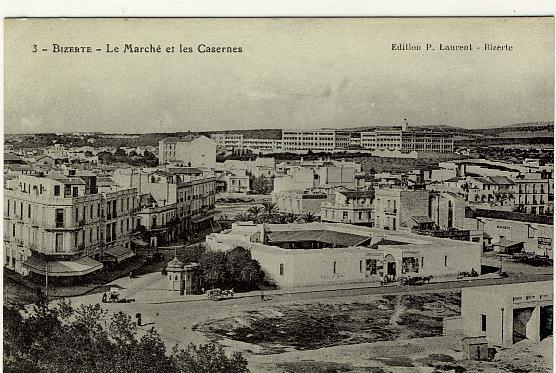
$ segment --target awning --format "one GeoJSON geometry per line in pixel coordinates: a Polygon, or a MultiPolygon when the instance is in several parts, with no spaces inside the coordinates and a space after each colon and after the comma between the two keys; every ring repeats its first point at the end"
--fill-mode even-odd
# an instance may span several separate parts
{"type": "Polygon", "coordinates": [[[136,244],[136,245],[144,247],[149,246],[147,245],[149,244],[144,241],[138,238],[132,238],[132,243],[136,244]]]}
{"type": "Polygon", "coordinates": [[[88,274],[103,268],[103,264],[89,257],[82,257],[82,258],[70,261],[46,261],[37,257],[31,256],[25,261],[24,265],[32,272],[42,275],[46,275],[48,271],[48,276],[59,277],[80,276],[88,274]]]}
{"type": "Polygon", "coordinates": [[[413,216],[412,219],[418,224],[426,224],[435,223],[435,221],[429,217],[427,216],[413,216]]]}
{"type": "Polygon", "coordinates": [[[122,246],[115,246],[104,251],[105,261],[113,261],[120,262],[124,260],[134,256],[135,255],[132,250],[129,249],[122,246]]]}
{"type": "Polygon", "coordinates": [[[523,242],[518,242],[510,241],[505,239],[501,239],[497,242],[493,243],[494,246],[498,246],[507,248],[519,245],[523,245],[523,242]]]}

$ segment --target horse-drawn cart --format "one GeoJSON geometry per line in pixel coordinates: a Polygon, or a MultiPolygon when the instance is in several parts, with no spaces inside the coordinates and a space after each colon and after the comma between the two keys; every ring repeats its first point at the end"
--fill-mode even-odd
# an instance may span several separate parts
{"type": "Polygon", "coordinates": [[[233,298],[234,296],[234,290],[232,289],[226,290],[222,290],[218,288],[214,289],[207,290],[206,295],[207,295],[207,299],[216,301],[224,299],[233,298]]]}
{"type": "Polygon", "coordinates": [[[405,276],[400,278],[400,284],[403,285],[421,285],[426,283],[430,283],[433,277],[434,276],[431,275],[427,276],[405,276]]]}

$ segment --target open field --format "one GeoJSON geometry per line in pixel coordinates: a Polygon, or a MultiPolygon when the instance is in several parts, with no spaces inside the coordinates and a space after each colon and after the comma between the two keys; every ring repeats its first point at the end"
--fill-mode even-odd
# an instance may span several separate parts
{"type": "Polygon", "coordinates": [[[446,316],[458,315],[460,306],[460,292],[445,292],[413,295],[392,295],[374,298],[364,302],[340,303],[325,302],[279,305],[248,311],[240,315],[236,315],[217,320],[211,320],[194,327],[194,329],[211,335],[216,339],[223,337],[260,346],[262,353],[278,353],[293,349],[306,350],[341,345],[411,338],[438,336],[442,334],[442,319],[446,316]]]}

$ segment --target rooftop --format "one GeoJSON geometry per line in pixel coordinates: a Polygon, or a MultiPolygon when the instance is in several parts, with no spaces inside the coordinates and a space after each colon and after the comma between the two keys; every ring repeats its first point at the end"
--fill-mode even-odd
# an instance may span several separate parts
{"type": "Polygon", "coordinates": [[[335,247],[344,247],[360,245],[366,241],[370,240],[371,236],[366,236],[348,233],[326,230],[305,230],[297,231],[281,231],[277,232],[267,231],[267,233],[270,243],[300,242],[315,241],[331,245],[335,247]]]}
{"type": "Polygon", "coordinates": [[[485,209],[474,209],[467,207],[465,211],[465,218],[472,218],[479,217],[504,220],[517,221],[533,223],[553,225],[553,215],[539,215],[506,211],[493,210],[485,209]]]}
{"type": "Polygon", "coordinates": [[[553,281],[538,281],[536,282],[515,283],[511,284],[495,285],[466,288],[462,289],[462,291],[466,291],[486,293],[494,295],[505,296],[512,296],[518,294],[526,293],[539,294],[537,293],[553,294],[553,281]]]}
{"type": "Polygon", "coordinates": [[[342,190],[338,192],[349,198],[365,198],[369,197],[370,198],[374,198],[374,190],[358,191],[354,191],[342,190]]]}

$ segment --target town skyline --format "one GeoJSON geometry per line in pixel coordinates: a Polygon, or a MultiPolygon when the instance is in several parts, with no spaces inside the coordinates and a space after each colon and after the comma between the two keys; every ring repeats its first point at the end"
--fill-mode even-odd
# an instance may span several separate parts
{"type": "MultiPolygon", "coordinates": [[[[169,133],[167,134],[184,133],[210,133],[244,131],[269,130],[291,130],[291,128],[269,128],[265,129],[249,128],[229,128],[231,129],[192,130],[186,129],[174,131],[148,132],[133,132],[111,131],[74,131],[26,132],[4,132],[8,135],[29,135],[52,134],[62,133],[65,134],[82,134],[86,133],[107,134],[137,135],[156,134],[169,133]]],[[[548,121],[536,121],[505,124],[490,127],[481,127],[469,128],[446,124],[434,125],[427,124],[423,125],[418,125],[409,123],[409,127],[433,130],[439,128],[444,128],[448,127],[456,130],[458,129],[473,130],[520,127],[522,125],[532,125],[536,124],[543,125],[554,125],[554,120],[548,121]]],[[[355,127],[335,128],[331,127],[313,128],[304,128],[308,130],[333,130],[358,132],[365,129],[378,128],[400,127],[403,124],[386,124],[380,125],[376,124],[370,125],[364,125],[355,127]]]]}

